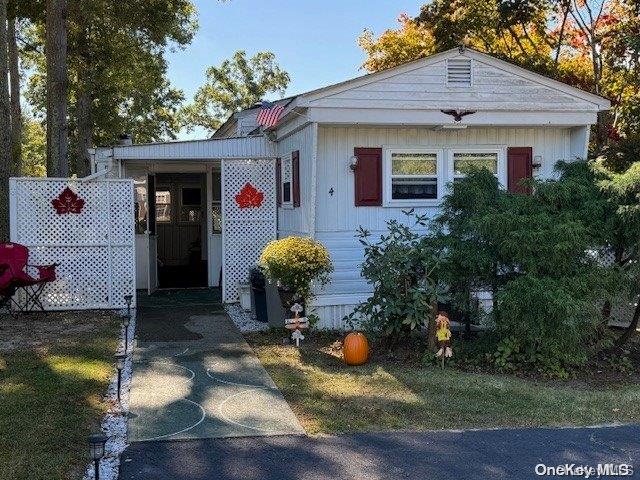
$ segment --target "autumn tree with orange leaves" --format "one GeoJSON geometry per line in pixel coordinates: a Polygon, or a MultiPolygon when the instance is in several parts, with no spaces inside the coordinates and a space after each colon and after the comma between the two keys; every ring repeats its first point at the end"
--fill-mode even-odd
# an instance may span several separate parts
{"type": "Polygon", "coordinates": [[[609,136],[630,133],[639,129],[640,97],[640,77],[638,70],[638,36],[640,32],[640,14],[637,0],[488,0],[436,0],[423,6],[417,16],[400,15],[398,28],[388,30],[377,36],[371,30],[365,30],[358,40],[367,56],[362,68],[373,72],[455,47],[462,43],[470,47],[578,87],[608,97],[613,103],[612,112],[600,116],[591,147],[595,155],[601,151],[609,136]]]}

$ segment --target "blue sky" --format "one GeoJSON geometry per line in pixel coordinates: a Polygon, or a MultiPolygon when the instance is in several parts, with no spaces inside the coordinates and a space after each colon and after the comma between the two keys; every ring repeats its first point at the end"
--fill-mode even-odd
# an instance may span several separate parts
{"type": "MultiPolygon", "coordinates": [[[[173,85],[183,90],[188,100],[192,99],[194,93],[204,80],[204,72],[208,66],[219,64],[238,50],[246,50],[249,56],[264,49],[274,52],[279,63],[291,76],[291,82],[286,95],[302,92],[364,74],[360,67],[365,57],[355,41],[366,27],[377,33],[397,26],[397,18],[400,13],[416,15],[422,2],[413,0],[233,0],[224,3],[217,0],[194,0],[198,10],[200,28],[193,42],[185,49],[168,54],[169,76],[173,85]]],[[[200,138],[204,135],[201,130],[190,134],[182,133],[181,138],[200,138]]]]}

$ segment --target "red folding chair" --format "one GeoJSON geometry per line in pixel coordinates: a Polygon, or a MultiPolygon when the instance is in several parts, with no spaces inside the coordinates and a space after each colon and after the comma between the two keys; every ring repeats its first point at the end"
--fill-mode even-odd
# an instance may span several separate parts
{"type": "Polygon", "coordinates": [[[0,309],[4,308],[9,306],[12,298],[15,293],[16,288],[11,286],[12,274],[8,264],[0,264],[0,309]]]}
{"type": "Polygon", "coordinates": [[[56,279],[55,267],[59,264],[45,265],[28,265],[29,252],[27,247],[16,243],[9,242],[0,244],[0,265],[4,266],[4,271],[0,273],[0,293],[2,297],[2,305],[9,303],[22,312],[28,312],[38,308],[44,312],[40,297],[47,283],[52,282],[56,279]],[[32,276],[25,270],[30,267],[38,270],[38,277],[32,276]],[[15,295],[20,291],[24,291],[24,301],[16,300],[15,295]]]}

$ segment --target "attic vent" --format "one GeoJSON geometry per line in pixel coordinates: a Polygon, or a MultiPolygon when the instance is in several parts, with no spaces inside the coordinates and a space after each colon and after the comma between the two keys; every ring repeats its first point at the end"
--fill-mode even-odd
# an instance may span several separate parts
{"type": "Polygon", "coordinates": [[[449,59],[447,62],[447,85],[454,87],[470,87],[472,83],[472,70],[471,59],[449,59]]]}

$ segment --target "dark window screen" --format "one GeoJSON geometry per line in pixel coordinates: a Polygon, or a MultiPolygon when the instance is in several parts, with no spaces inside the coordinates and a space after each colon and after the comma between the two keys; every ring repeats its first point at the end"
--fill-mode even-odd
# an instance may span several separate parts
{"type": "Polygon", "coordinates": [[[182,189],[182,205],[197,206],[201,205],[201,192],[200,188],[192,188],[186,187],[182,189]]]}
{"type": "Polygon", "coordinates": [[[283,185],[283,203],[286,203],[291,201],[291,183],[289,182],[284,182],[283,185]]]}

